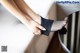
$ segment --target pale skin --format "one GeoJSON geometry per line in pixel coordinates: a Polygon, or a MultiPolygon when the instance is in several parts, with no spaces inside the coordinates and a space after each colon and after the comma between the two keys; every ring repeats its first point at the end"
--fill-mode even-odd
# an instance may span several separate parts
{"type": "MultiPolygon", "coordinates": [[[[25,0],[0,0],[1,4],[9,11],[15,16],[25,25],[36,35],[40,35],[42,33],[39,31],[43,30],[47,30],[39,24],[41,24],[41,17],[32,10],[24,1],[25,0]]],[[[55,31],[61,29],[62,27],[63,26],[67,23],[64,21],[55,21],[52,26],[51,30],[55,31]]]]}
{"type": "Polygon", "coordinates": [[[13,0],[0,0],[0,3],[9,11],[14,15],[25,25],[36,35],[39,35],[40,33],[40,29],[43,30],[47,30],[43,27],[38,23],[34,21],[31,17],[27,15],[25,17],[25,15],[17,6],[13,0]]]}
{"type": "Polygon", "coordinates": [[[23,12],[25,16],[29,15],[32,19],[39,23],[42,23],[40,22],[41,20],[40,16],[33,11],[25,2],[24,0],[14,0],[14,1],[22,12],[23,12]]]}

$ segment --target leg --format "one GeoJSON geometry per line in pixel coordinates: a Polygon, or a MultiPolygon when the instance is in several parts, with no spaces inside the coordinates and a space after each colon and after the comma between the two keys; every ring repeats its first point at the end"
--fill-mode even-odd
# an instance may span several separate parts
{"type": "MultiPolygon", "coordinates": [[[[38,15],[34,11],[31,10],[31,8],[23,0],[14,0],[15,3],[16,3],[16,4],[20,9],[26,16],[28,15],[29,16],[34,19],[32,19],[39,23],[39,24],[42,24],[43,23],[43,21],[41,20],[41,17],[38,15]],[[18,3],[18,2],[20,2],[18,3]],[[42,21],[42,22],[41,22],[42,21]]],[[[54,21],[54,23],[52,25],[51,23],[50,20],[47,20],[45,19],[46,21],[44,21],[44,24],[42,26],[44,26],[44,28],[46,28],[48,32],[46,32],[47,33],[51,31],[57,31],[57,30],[61,29],[64,24],[64,21],[54,21]],[[48,24],[51,24],[51,26],[48,25],[48,24]],[[47,28],[46,28],[47,25],[47,28]],[[48,22],[46,23],[46,22],[48,22]],[[45,25],[45,26],[44,25],[45,25]],[[49,27],[48,26],[49,26],[49,27]]]]}
{"type": "Polygon", "coordinates": [[[21,11],[22,9],[22,11],[25,15],[29,15],[32,19],[33,17],[33,20],[37,21],[35,22],[41,23],[40,20],[41,20],[40,16],[33,11],[25,2],[24,0],[14,0],[14,1],[19,8],[21,11]]]}
{"type": "MultiPolygon", "coordinates": [[[[31,17],[34,18],[32,19],[39,23],[41,24],[41,17],[34,12],[23,0],[14,0],[17,5],[24,13],[24,14],[28,15],[27,14],[31,17]]],[[[51,25],[53,25],[51,29],[53,29],[50,31],[55,31],[61,29],[62,27],[65,23],[64,22],[66,21],[54,21],[54,24],[51,25]]],[[[46,23],[46,25],[47,25],[47,24],[46,23]]]]}
{"type": "Polygon", "coordinates": [[[36,34],[40,34],[40,30],[38,29],[46,30],[36,22],[33,21],[29,16],[25,16],[21,11],[16,5],[14,1],[12,0],[0,0],[1,4],[6,8],[8,9],[6,10],[8,10],[21,21],[22,21],[22,23],[26,25],[30,30],[36,34]]]}

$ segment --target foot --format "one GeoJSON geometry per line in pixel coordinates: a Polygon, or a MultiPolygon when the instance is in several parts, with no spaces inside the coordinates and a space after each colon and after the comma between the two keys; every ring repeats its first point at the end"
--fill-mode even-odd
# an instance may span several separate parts
{"type": "Polygon", "coordinates": [[[66,23],[66,21],[54,21],[51,28],[51,31],[56,31],[62,29],[62,28],[66,23]]]}
{"type": "Polygon", "coordinates": [[[66,21],[57,21],[46,19],[45,20],[42,16],[41,19],[41,24],[46,30],[47,31],[43,31],[42,29],[41,34],[47,35],[48,36],[51,31],[57,31],[61,29],[62,29],[62,28],[66,23],[66,21]]]}
{"type": "Polygon", "coordinates": [[[42,16],[41,19],[41,25],[45,28],[47,29],[45,30],[52,31],[56,31],[62,29],[62,28],[66,23],[66,21],[57,21],[46,19],[45,20],[42,16]]]}

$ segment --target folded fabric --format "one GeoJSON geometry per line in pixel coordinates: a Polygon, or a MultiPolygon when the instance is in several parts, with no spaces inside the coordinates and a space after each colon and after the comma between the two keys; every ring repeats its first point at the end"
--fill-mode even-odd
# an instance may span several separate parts
{"type": "Polygon", "coordinates": [[[52,25],[54,21],[52,20],[46,19],[42,17],[41,18],[41,27],[42,25],[45,29],[46,27],[46,31],[43,31],[42,29],[41,34],[47,35],[48,36],[51,30],[52,25]]]}

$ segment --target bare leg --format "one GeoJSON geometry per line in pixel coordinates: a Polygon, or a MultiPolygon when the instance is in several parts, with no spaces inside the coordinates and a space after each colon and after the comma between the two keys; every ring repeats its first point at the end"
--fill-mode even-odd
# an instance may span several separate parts
{"type": "Polygon", "coordinates": [[[34,12],[25,2],[24,0],[14,0],[14,1],[16,4],[22,11],[25,15],[28,15],[32,18],[34,18],[32,19],[39,23],[41,23],[41,19],[39,15],[34,12]]]}
{"type": "Polygon", "coordinates": [[[21,21],[22,21],[23,25],[24,24],[31,30],[36,34],[40,34],[40,30],[37,28],[43,29],[41,30],[46,30],[36,22],[33,21],[29,16],[25,16],[21,11],[16,5],[14,1],[12,0],[0,0],[1,4],[9,11],[14,15],[21,21]]]}
{"type": "MultiPolygon", "coordinates": [[[[32,19],[39,23],[41,24],[41,17],[32,10],[23,0],[14,0],[16,4],[22,11],[25,15],[28,15],[32,18],[34,18],[32,19]]],[[[61,29],[62,27],[63,25],[64,27],[65,21],[54,21],[54,23],[52,25],[51,31],[55,31],[61,29]]],[[[48,23],[44,24],[45,25],[48,23]]]]}

